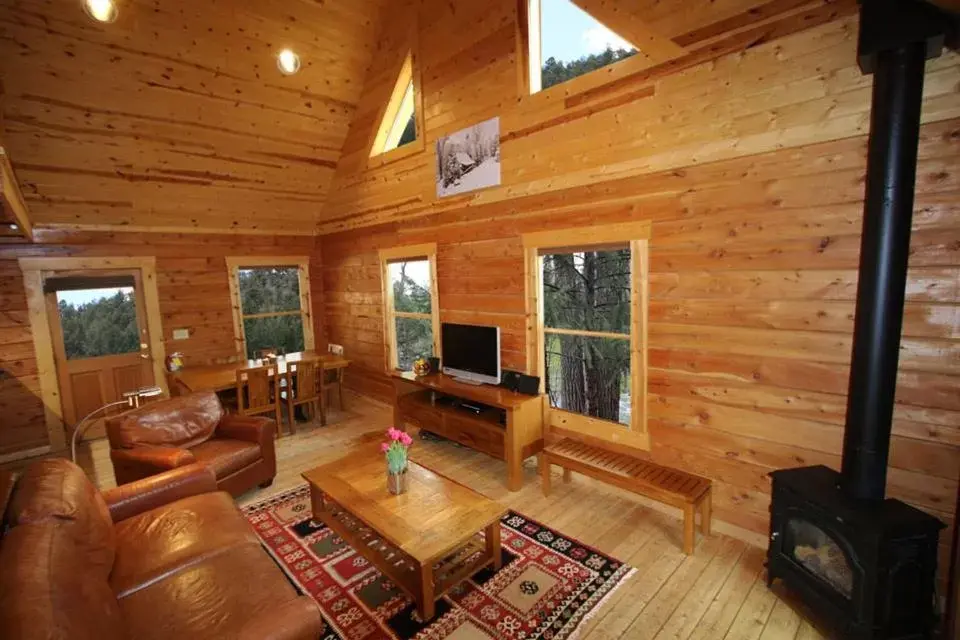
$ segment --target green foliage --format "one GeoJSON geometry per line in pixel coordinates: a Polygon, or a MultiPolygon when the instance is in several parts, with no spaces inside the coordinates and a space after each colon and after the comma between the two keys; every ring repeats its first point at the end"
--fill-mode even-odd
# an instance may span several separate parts
{"type": "Polygon", "coordinates": [[[591,54],[569,62],[558,61],[553,57],[548,58],[542,65],[542,88],[546,89],[627,58],[637,54],[637,49],[626,50],[621,48],[616,50],[608,48],[603,52],[596,54],[591,54]]]}
{"type": "MultiPolygon", "coordinates": [[[[238,277],[243,316],[267,313],[298,311],[301,307],[299,280],[299,271],[297,267],[267,267],[240,270],[238,277]]],[[[253,359],[258,351],[265,348],[277,348],[286,353],[302,351],[305,347],[302,316],[298,314],[261,318],[244,318],[244,333],[247,345],[247,357],[253,359]]]]}
{"type": "Polygon", "coordinates": [[[240,269],[239,274],[239,286],[242,309],[245,316],[263,313],[300,310],[299,271],[297,267],[267,267],[263,268],[240,269]]]}
{"type": "Polygon", "coordinates": [[[244,319],[244,333],[247,345],[247,359],[254,359],[258,351],[268,348],[280,349],[282,353],[302,352],[305,348],[302,318],[299,314],[264,318],[244,319]]]}
{"type": "Polygon", "coordinates": [[[62,300],[58,304],[66,354],[68,359],[88,358],[138,352],[140,347],[139,330],[137,323],[135,298],[133,294],[120,291],[113,296],[77,306],[62,300]]]}
{"type": "MultiPolygon", "coordinates": [[[[546,255],[543,264],[544,323],[546,327],[630,335],[630,250],[615,250],[546,255]]],[[[620,412],[620,395],[629,387],[630,365],[629,339],[622,339],[548,334],[546,342],[546,388],[554,407],[614,421],[628,421],[620,412]]]]}
{"type": "MultiPolygon", "coordinates": [[[[406,318],[395,318],[398,367],[402,370],[411,370],[414,361],[419,357],[430,358],[433,354],[432,322],[424,319],[406,318]]],[[[389,264],[390,277],[393,290],[395,311],[427,314],[431,313],[431,293],[429,289],[416,282],[408,273],[410,262],[389,264]]]]}

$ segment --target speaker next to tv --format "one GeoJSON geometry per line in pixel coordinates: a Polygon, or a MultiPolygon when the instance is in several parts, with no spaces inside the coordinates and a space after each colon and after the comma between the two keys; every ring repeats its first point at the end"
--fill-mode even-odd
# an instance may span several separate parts
{"type": "Polygon", "coordinates": [[[434,357],[429,357],[428,361],[431,373],[441,373],[441,363],[440,358],[434,357]]]}
{"type": "Polygon", "coordinates": [[[540,378],[536,376],[531,376],[523,374],[519,374],[517,388],[516,390],[520,393],[528,395],[539,395],[540,378]]]}
{"type": "Polygon", "coordinates": [[[505,369],[501,371],[501,381],[500,386],[514,392],[518,391],[520,373],[518,372],[505,369]]]}

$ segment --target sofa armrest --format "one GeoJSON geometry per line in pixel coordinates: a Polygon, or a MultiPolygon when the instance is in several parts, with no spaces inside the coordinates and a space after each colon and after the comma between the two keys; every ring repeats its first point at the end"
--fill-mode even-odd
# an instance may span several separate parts
{"type": "Polygon", "coordinates": [[[152,509],[190,496],[218,491],[214,470],[200,464],[192,464],[107,490],[102,494],[114,522],[118,522],[152,509]]]}
{"type": "Polygon", "coordinates": [[[275,421],[269,418],[248,416],[241,416],[233,414],[225,414],[216,429],[216,437],[221,438],[238,440],[261,444],[272,441],[275,437],[276,427],[275,421]]]}
{"type": "Polygon", "coordinates": [[[319,608],[312,598],[305,596],[300,596],[268,611],[262,613],[248,622],[237,636],[238,640],[314,640],[320,637],[325,627],[319,608]]]}

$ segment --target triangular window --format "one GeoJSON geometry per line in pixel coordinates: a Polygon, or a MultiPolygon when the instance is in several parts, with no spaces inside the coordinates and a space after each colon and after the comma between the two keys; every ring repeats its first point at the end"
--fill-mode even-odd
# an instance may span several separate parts
{"type": "Polygon", "coordinates": [[[532,93],[554,86],[635,55],[638,51],[637,47],[610,29],[570,0],[530,0],[528,17],[529,33],[530,87],[532,93]]]}
{"type": "Polygon", "coordinates": [[[412,55],[408,54],[401,69],[383,116],[371,152],[372,157],[401,147],[417,140],[418,133],[417,129],[416,96],[417,87],[414,81],[413,59],[412,55]]]}

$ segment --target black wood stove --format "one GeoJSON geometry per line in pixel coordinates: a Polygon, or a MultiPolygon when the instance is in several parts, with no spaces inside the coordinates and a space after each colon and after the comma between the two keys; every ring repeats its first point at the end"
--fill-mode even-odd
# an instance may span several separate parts
{"type": "Polygon", "coordinates": [[[935,594],[938,540],[942,522],[900,501],[884,499],[912,221],[925,60],[940,55],[944,43],[956,35],[956,18],[922,0],[861,0],[858,58],[862,70],[874,76],[864,215],[851,366],[841,473],[822,466],[773,471],[770,541],[768,551],[768,584],[777,579],[832,624],[842,638],[903,640],[930,638],[936,621],[935,594]]]}

